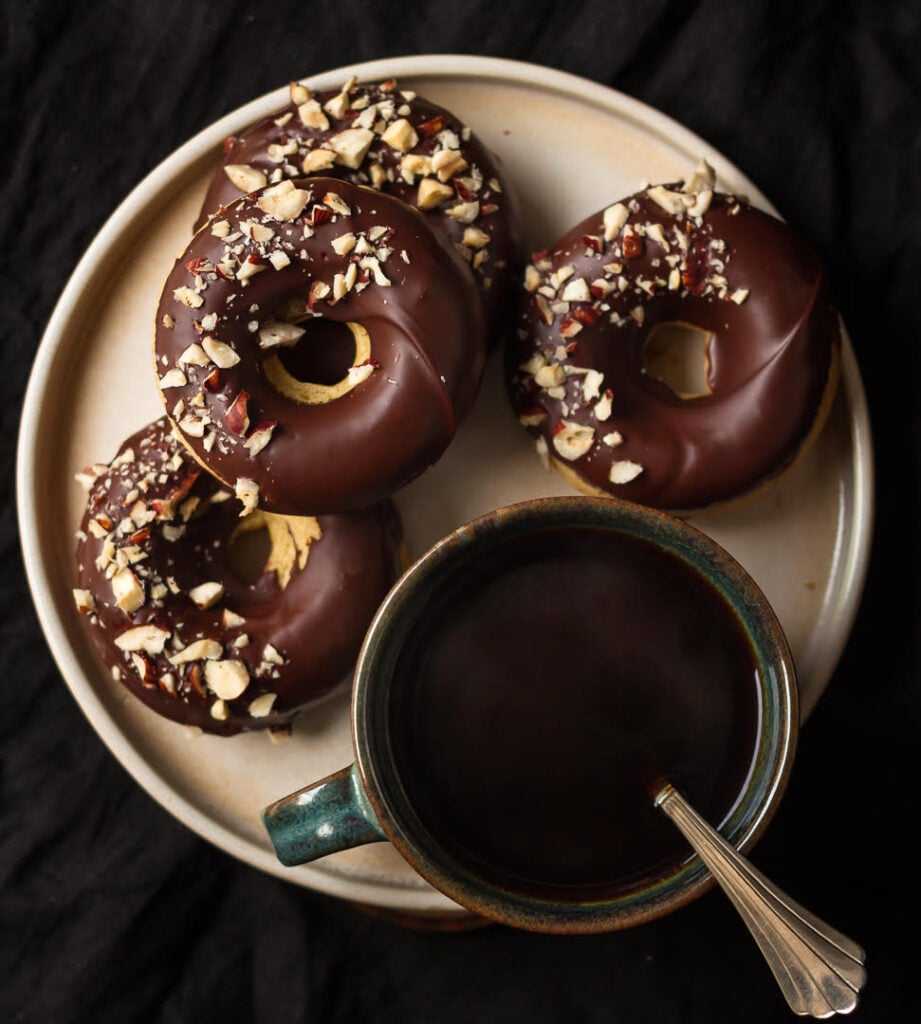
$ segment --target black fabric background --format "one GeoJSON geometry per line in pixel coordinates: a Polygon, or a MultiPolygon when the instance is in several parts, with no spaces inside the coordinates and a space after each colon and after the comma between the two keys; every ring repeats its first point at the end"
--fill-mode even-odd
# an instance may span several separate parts
{"type": "Polygon", "coordinates": [[[789,793],[757,851],[757,864],[806,905],[867,946],[870,981],[854,1021],[891,1024],[916,1019],[916,977],[906,947],[916,930],[919,853],[914,769],[919,741],[919,375],[921,238],[921,13],[917,3],[620,3],[523,1],[389,5],[355,0],[324,3],[88,3],[3,0],[0,209],[3,473],[0,734],[0,1019],[33,1022],[490,1022],[615,1022],[623,1024],[774,1022],[791,1019],[759,954],[724,898],[716,892],[667,919],[626,933],[569,940],[495,928],[440,936],[397,928],[343,903],[256,872],[197,838],[146,795],[96,737],[59,676],[38,626],[22,570],[14,500],[15,440],[28,371],[52,307],[87,244],[131,188],[176,146],[223,114],[292,78],[361,60],[414,53],[463,52],[524,59],[588,76],[654,105],[706,138],[749,175],[824,256],[852,336],[869,397],[877,460],[877,525],[867,587],[853,634],[831,684],[805,729],[789,793]]]}

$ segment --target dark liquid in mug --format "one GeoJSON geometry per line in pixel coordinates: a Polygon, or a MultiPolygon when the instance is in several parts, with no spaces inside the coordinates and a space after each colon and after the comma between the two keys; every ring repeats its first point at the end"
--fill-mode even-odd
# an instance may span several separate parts
{"type": "Polygon", "coordinates": [[[424,827],[452,856],[479,875],[511,889],[548,898],[611,897],[664,874],[691,855],[690,847],[652,802],[650,787],[659,776],[669,778],[714,825],[724,820],[739,795],[753,762],[760,708],[755,660],[748,639],[721,594],[680,560],[641,539],[584,528],[551,529],[503,544],[452,580],[439,584],[395,666],[389,734],[399,780],[424,827]]]}

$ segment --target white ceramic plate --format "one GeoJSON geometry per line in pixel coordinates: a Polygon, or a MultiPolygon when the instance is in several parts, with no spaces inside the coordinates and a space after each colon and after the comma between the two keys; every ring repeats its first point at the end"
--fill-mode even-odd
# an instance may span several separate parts
{"type": "MultiPolygon", "coordinates": [[[[375,844],[290,870],[277,863],[259,819],[264,804],[351,762],[347,694],[300,720],[289,743],[275,746],[262,733],[224,739],[206,736],[194,738],[129,697],[95,662],[74,610],[71,592],[74,537],[85,497],[73,474],[88,463],[110,459],[125,436],[162,414],[151,368],[151,326],[162,280],[186,241],[224,138],[287,102],[286,86],[230,114],[192,139],[154,170],[117,209],[81,260],[55,310],[36,358],[21,421],[18,474],[19,516],[28,574],[41,624],[65,680],[97,732],[136,780],[180,821],[237,858],[303,886],[390,910],[449,915],[460,909],[417,877],[388,844],[375,844]]],[[[391,77],[460,115],[502,159],[507,177],[519,187],[528,249],[543,249],[571,225],[602,206],[651,182],[681,178],[704,156],[717,169],[720,185],[772,210],[757,188],[706,143],[655,110],[610,89],[554,70],[496,59],[438,55],[395,59],[339,69],[307,80],[318,89],[336,87],[353,73],[363,79],[391,77]]],[[[810,454],[769,494],[732,512],[695,517],[694,522],[732,552],[768,594],[788,635],[799,669],[805,715],[827,686],[851,627],[865,574],[872,515],[871,439],[862,384],[850,344],[845,342],[842,385],[828,424],[810,454]]],[[[559,476],[542,470],[529,440],[509,412],[495,359],[475,410],[442,461],[398,496],[410,546],[416,555],[451,529],[481,512],[528,497],[571,492],[559,476]]]]}

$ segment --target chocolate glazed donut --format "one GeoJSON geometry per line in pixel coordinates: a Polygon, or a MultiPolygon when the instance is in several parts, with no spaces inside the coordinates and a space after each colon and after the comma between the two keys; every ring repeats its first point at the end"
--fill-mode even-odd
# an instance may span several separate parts
{"type": "Polygon", "coordinates": [[[783,222],[729,195],[713,192],[713,171],[704,163],[685,184],[652,187],[585,219],[527,268],[520,328],[508,351],[512,401],[521,421],[535,437],[538,449],[580,490],[617,496],[678,513],[731,502],[756,492],[784,472],[820,429],[836,386],[840,339],[838,318],[820,262],[808,246],[783,222]]]}
{"type": "Polygon", "coordinates": [[[359,83],[353,78],[340,89],[314,93],[300,82],[290,84],[291,103],[225,142],[223,159],[209,187],[196,226],[244,193],[280,180],[318,173],[381,190],[423,211],[432,227],[444,235],[470,265],[483,300],[492,339],[497,341],[510,327],[521,264],[517,205],[496,158],[454,114],[406,90],[400,90],[395,79],[376,83],[359,83]]]}
{"type": "Polygon", "coordinates": [[[316,514],[364,507],[390,495],[439,458],[472,404],[482,376],[486,350],[485,327],[473,280],[466,266],[416,210],[388,196],[334,179],[310,178],[271,185],[228,206],[223,216],[198,232],[169,275],[160,300],[155,337],[156,368],[164,406],[196,458],[237,493],[247,507],[288,514],[316,514]],[[317,370],[331,349],[334,329],[345,335],[347,354],[330,376],[317,370]]]}
{"type": "Polygon", "coordinates": [[[238,502],[190,458],[163,417],[126,440],[110,465],[92,469],[87,507],[78,533],[76,606],[83,613],[95,650],[116,679],[157,714],[222,735],[283,725],[345,680],[376,608],[399,573],[399,526],[395,510],[389,501],[365,510],[318,518],[273,516],[258,512],[240,519],[238,502]],[[250,577],[241,578],[235,557],[238,543],[255,542],[264,530],[268,557],[249,567],[250,577]]]}

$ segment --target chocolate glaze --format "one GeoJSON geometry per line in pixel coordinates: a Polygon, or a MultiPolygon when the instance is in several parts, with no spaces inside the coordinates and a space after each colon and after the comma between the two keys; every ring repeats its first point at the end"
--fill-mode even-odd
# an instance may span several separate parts
{"type": "Polygon", "coordinates": [[[389,196],[329,178],[310,178],[282,184],[311,194],[301,214],[292,220],[274,220],[258,205],[273,186],[231,203],[220,223],[229,225],[229,237],[215,237],[213,225],[200,230],[170,272],[160,300],[155,337],[156,366],[165,407],[182,432],[181,437],[204,466],[233,487],[241,477],[257,482],[261,508],[288,514],[315,514],[363,507],[389,496],[440,457],[472,404],[482,376],[486,351],[485,327],[471,276],[456,254],[414,209],[389,196]],[[299,303],[305,328],[313,317],[363,324],[370,336],[372,373],[344,396],[322,405],[304,405],[281,394],[265,375],[265,359],[277,350],[260,348],[258,330],[276,320],[291,301],[299,303]],[[210,335],[234,349],[241,361],[224,369],[180,363],[188,347],[210,335]],[[276,423],[268,444],[253,457],[227,415],[240,392],[247,394],[248,436],[262,423],[276,423]],[[374,241],[370,256],[355,250],[339,255],[331,243],[350,233],[364,241],[382,226],[388,230],[374,241]],[[240,232],[239,224],[255,223],[273,233],[270,241],[258,242],[240,232]],[[356,282],[339,301],[334,301],[336,276],[357,272],[356,282]],[[242,283],[237,274],[248,259],[266,268],[242,283]],[[178,366],[187,383],[167,388],[163,377],[178,366]],[[334,204],[344,201],[351,213],[334,212],[323,200],[327,195],[334,204]],[[312,287],[331,289],[307,309],[312,287]],[[277,270],[269,260],[280,256],[291,263],[277,270]],[[202,415],[208,421],[202,437],[195,421],[202,415]],[[378,261],[373,271],[358,261],[378,261]]]}
{"type": "MultiPolygon", "coordinates": [[[[336,163],[320,173],[373,187],[417,207],[420,175],[407,170],[415,157],[429,158],[439,150],[452,149],[460,154],[468,166],[442,175],[454,194],[425,212],[430,224],[454,244],[473,269],[485,307],[492,340],[499,340],[510,326],[514,311],[514,300],[521,263],[517,203],[503,175],[499,161],[454,114],[410,92],[399,91],[395,80],[373,83],[346,83],[342,89],[317,92],[311,97],[322,109],[327,128],[305,126],[295,101],[225,142],[223,158],[206,195],[195,227],[242,194],[223,169],[228,165],[246,165],[264,173],[269,181],[303,176],[303,158],[312,151],[324,148],[335,134],[358,125],[370,126],[376,137],[356,169],[336,163]],[[418,140],[403,153],[379,138],[392,123],[403,118],[411,124],[418,140]],[[477,237],[477,245],[465,244],[465,232],[472,227],[489,237],[485,242],[477,237]],[[449,212],[466,202],[477,203],[476,213],[467,210],[461,220],[449,212]]],[[[293,83],[292,90],[305,89],[293,83]]],[[[441,182],[436,172],[429,175],[441,182]]]]}
{"type": "Polygon", "coordinates": [[[629,218],[613,239],[604,241],[603,210],[583,220],[544,254],[536,254],[523,295],[519,334],[508,350],[512,400],[520,418],[564,472],[571,470],[579,487],[674,511],[688,511],[738,498],[777,478],[819,428],[836,382],[839,324],[827,281],[815,253],[787,225],[731,196],[716,193],[703,215],[670,214],[645,191],[623,200],[629,218]],[[683,400],[644,370],[644,342],[656,324],[682,321],[710,332],[708,382],[712,393],[683,400]],[[570,462],[559,456],[554,443],[566,420],[595,430],[590,449],[570,462]],[[537,353],[565,369],[564,393],[555,397],[521,366],[537,353]],[[551,307],[579,277],[591,287],[588,299],[567,302],[556,313],[551,307]],[[596,369],[603,374],[599,397],[583,398],[584,373],[572,373],[572,367],[596,369]],[[625,484],[610,483],[610,467],[620,460],[642,467],[638,476],[625,484]],[[565,283],[552,276],[570,265],[575,270],[565,283]],[[624,439],[613,448],[602,439],[616,432],[624,439]],[[602,419],[609,398],[610,416],[602,419]]]}
{"type": "Polygon", "coordinates": [[[303,570],[294,566],[289,584],[282,590],[276,572],[265,571],[251,584],[242,581],[229,565],[228,540],[241,522],[239,503],[192,460],[163,417],[126,439],[110,466],[102,468],[91,487],[76,549],[77,587],[92,593],[95,607],[83,619],[98,655],[119,681],[153,710],[170,719],[223,735],[284,724],[345,680],[378,604],[398,575],[400,532],[396,511],[389,501],[361,511],[317,518],[322,537],[311,542],[303,570]],[[176,666],[168,658],[201,638],[221,644],[221,658],[243,662],[250,681],[240,697],[220,703],[207,684],[204,659],[176,666]],[[138,658],[116,646],[115,640],[132,628],[149,624],[170,633],[162,653],[137,651],[138,658]],[[107,570],[127,565],[143,589],[144,603],[129,613],[119,608],[107,570]],[[188,594],[194,588],[209,581],[223,584],[223,596],[208,608],[200,608],[188,594]],[[268,715],[256,717],[249,711],[252,700],[270,692],[277,695],[268,715]],[[240,636],[249,638],[245,646],[234,646],[240,636]]]}

